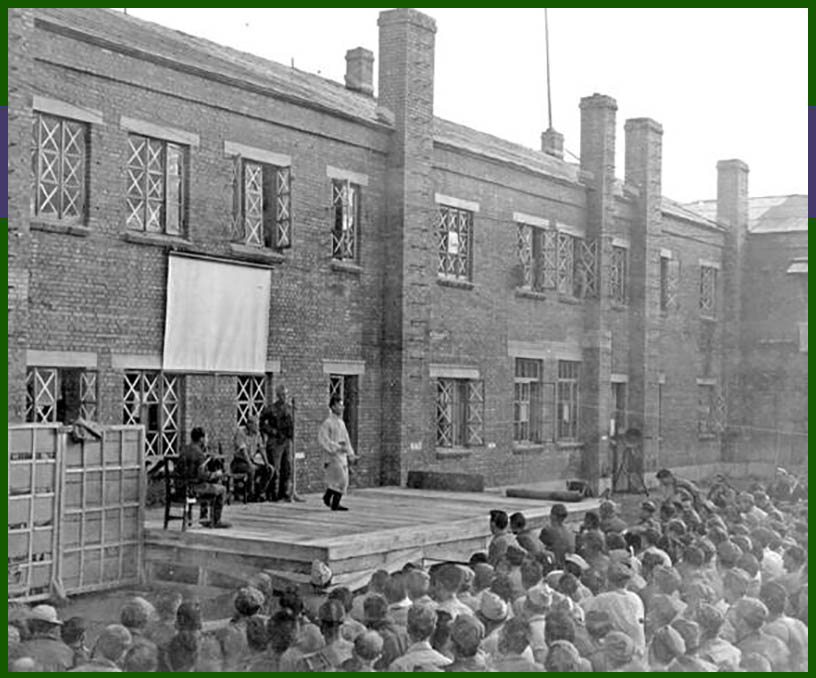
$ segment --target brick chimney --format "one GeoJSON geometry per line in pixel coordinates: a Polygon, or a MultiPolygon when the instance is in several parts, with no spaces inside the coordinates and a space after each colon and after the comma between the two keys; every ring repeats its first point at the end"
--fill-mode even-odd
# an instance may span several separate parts
{"type": "Polygon", "coordinates": [[[553,128],[549,128],[541,134],[541,151],[548,155],[561,159],[564,157],[564,136],[553,128]]]}
{"type": "Polygon", "coordinates": [[[581,118],[580,141],[580,168],[592,174],[587,204],[588,210],[588,217],[587,221],[588,233],[600,234],[604,227],[612,224],[613,192],[615,177],[615,136],[617,103],[613,97],[596,93],[590,96],[582,98],[580,102],[581,118]]]}
{"type": "Polygon", "coordinates": [[[365,94],[369,96],[373,96],[373,71],[374,57],[373,52],[362,47],[357,47],[346,52],[346,65],[345,84],[347,89],[365,94]]]}
{"type": "Polygon", "coordinates": [[[729,226],[732,230],[739,229],[743,230],[747,229],[748,219],[748,182],[749,166],[743,161],[738,159],[720,160],[717,164],[717,221],[729,226]]]}

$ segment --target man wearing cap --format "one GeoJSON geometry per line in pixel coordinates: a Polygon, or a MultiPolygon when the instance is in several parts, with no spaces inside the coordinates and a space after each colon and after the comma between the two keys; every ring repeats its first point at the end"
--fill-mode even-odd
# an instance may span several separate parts
{"type": "Polygon", "coordinates": [[[349,509],[340,504],[343,495],[348,491],[349,477],[348,465],[350,460],[355,461],[357,457],[351,443],[347,429],[342,417],[344,406],[342,398],[336,394],[331,396],[329,403],[330,414],[320,427],[318,434],[318,441],[325,454],[326,459],[324,466],[327,489],[323,498],[323,503],[333,511],[345,511],[349,509]]]}
{"type": "Polygon", "coordinates": [[[451,664],[451,659],[431,648],[430,639],[436,624],[436,611],[428,605],[414,604],[408,609],[407,618],[407,630],[410,644],[403,655],[395,659],[389,666],[388,670],[394,672],[433,671],[438,671],[451,664]]]}
{"type": "Polygon", "coordinates": [[[643,603],[638,595],[626,588],[633,575],[631,568],[625,563],[613,561],[609,566],[607,575],[610,590],[598,595],[587,603],[586,611],[595,610],[606,611],[609,615],[613,629],[624,633],[634,642],[635,650],[640,657],[644,656],[646,648],[644,625],[645,612],[643,603]]]}
{"type": "Polygon", "coordinates": [[[480,651],[480,645],[484,637],[484,628],[480,621],[470,614],[461,614],[454,619],[451,628],[451,643],[454,656],[454,662],[446,667],[446,672],[482,672],[488,670],[484,656],[480,651]]]}
{"type": "Polygon", "coordinates": [[[106,626],[97,639],[94,649],[92,659],[87,663],[72,669],[71,672],[121,672],[118,664],[131,644],[131,633],[123,626],[114,624],[106,626]]]}
{"type": "Polygon", "coordinates": [[[693,483],[686,479],[675,476],[671,470],[663,468],[657,472],[656,477],[660,484],[664,502],[673,503],[677,500],[676,494],[681,490],[688,492],[692,497],[695,509],[699,511],[703,504],[703,500],[700,489],[693,483]]]}
{"type": "Polygon", "coordinates": [[[73,667],[87,662],[90,658],[90,651],[85,644],[86,640],[86,623],[84,618],[79,616],[75,616],[68,619],[64,624],[61,631],[61,640],[72,649],[74,653],[74,660],[73,667]]]}
{"type": "Polygon", "coordinates": [[[62,623],[59,619],[55,608],[44,604],[35,606],[30,612],[27,620],[29,630],[31,634],[30,638],[19,645],[19,656],[32,658],[41,664],[44,672],[61,672],[68,671],[74,664],[74,651],[61,640],[61,633],[62,623]]]}
{"type": "Polygon", "coordinates": [[[632,639],[627,635],[621,631],[613,630],[604,638],[604,648],[607,671],[614,672],[645,672],[646,669],[641,660],[636,654],[636,648],[632,639]]]}
{"type": "Polygon", "coordinates": [[[696,622],[685,618],[680,618],[672,622],[672,626],[682,636],[685,646],[685,653],[673,660],[667,668],[667,672],[717,672],[717,666],[699,656],[700,638],[700,627],[696,622]]]}
{"type": "Polygon", "coordinates": [[[550,525],[542,528],[539,538],[545,547],[553,552],[557,568],[563,569],[565,556],[570,553],[575,552],[575,534],[564,524],[568,514],[566,507],[560,503],[552,505],[550,512],[550,525]]]}
{"type": "Polygon", "coordinates": [[[145,599],[137,596],[132,598],[125,603],[120,613],[120,622],[130,632],[132,639],[132,645],[143,645],[147,647],[156,654],[158,652],[157,645],[151,640],[146,637],[146,630],[148,623],[156,618],[155,608],[145,599]]]}
{"type": "Polygon", "coordinates": [[[785,672],[790,671],[790,652],[783,642],[778,638],[767,634],[762,628],[768,616],[768,609],[759,599],[743,597],[734,604],[733,614],[736,637],[736,645],[744,655],[755,652],[765,657],[771,664],[774,671],[779,672],[785,672]]]}
{"type": "Polygon", "coordinates": [[[741,663],[742,652],[730,642],[721,637],[720,631],[725,621],[724,615],[715,606],[708,604],[701,604],[698,609],[696,617],[701,629],[700,649],[699,653],[701,657],[717,666],[720,670],[729,671],[736,671],[741,663]]]}

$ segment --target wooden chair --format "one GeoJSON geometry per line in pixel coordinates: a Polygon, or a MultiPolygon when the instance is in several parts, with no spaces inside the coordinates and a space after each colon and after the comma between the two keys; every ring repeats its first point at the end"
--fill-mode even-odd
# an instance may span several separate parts
{"type": "Polygon", "coordinates": [[[250,487],[249,479],[249,475],[245,473],[229,473],[229,488],[228,497],[234,497],[237,501],[240,495],[244,504],[247,504],[254,489],[250,487]]]}
{"type": "Polygon", "coordinates": [[[159,462],[150,469],[149,475],[157,478],[160,471],[163,477],[165,490],[164,505],[164,516],[163,529],[168,529],[169,522],[179,519],[182,523],[182,531],[186,531],[188,525],[192,525],[193,506],[198,503],[186,481],[177,470],[177,464],[179,457],[175,455],[166,455],[159,462]],[[173,513],[173,506],[182,508],[180,513],[173,513]]]}

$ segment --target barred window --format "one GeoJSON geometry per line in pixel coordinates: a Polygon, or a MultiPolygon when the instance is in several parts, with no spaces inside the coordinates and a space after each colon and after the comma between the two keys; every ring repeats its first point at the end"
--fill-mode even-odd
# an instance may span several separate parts
{"type": "Polygon", "coordinates": [[[86,193],[87,128],[86,124],[35,112],[33,124],[32,165],[34,179],[32,201],[32,214],[38,217],[71,222],[82,222],[85,217],[86,193]]]}
{"type": "Polygon", "coordinates": [[[438,275],[442,277],[465,281],[470,281],[472,277],[472,246],[473,212],[440,204],[437,211],[438,263],[438,275]]]}
{"type": "Polygon", "coordinates": [[[557,399],[558,441],[578,441],[579,379],[580,371],[580,363],[573,361],[558,361],[557,399]]]}
{"type": "Polygon", "coordinates": [[[169,142],[131,134],[128,141],[129,145],[127,199],[128,212],[126,221],[128,228],[140,231],[178,235],[183,231],[186,195],[186,154],[185,147],[169,142]]]}
{"type": "Polygon", "coordinates": [[[183,379],[181,375],[158,372],[129,371],[124,374],[123,391],[123,425],[143,424],[145,428],[145,456],[148,463],[153,464],[161,457],[170,454],[178,454],[181,449],[182,427],[182,397],[183,379]]]}
{"type": "Polygon", "coordinates": [[[97,405],[98,401],[97,372],[78,368],[29,367],[26,376],[26,421],[35,423],[68,422],[81,418],[90,421],[97,420],[97,405]]]}
{"type": "Polygon", "coordinates": [[[628,252],[627,248],[617,246],[613,246],[611,254],[610,271],[610,295],[613,301],[618,304],[626,304],[628,295],[627,284],[627,268],[628,252]]]}
{"type": "Polygon", "coordinates": [[[437,382],[436,409],[437,431],[437,446],[446,448],[482,446],[484,442],[484,384],[481,380],[447,379],[439,378],[437,382]]]}
{"type": "Polygon", "coordinates": [[[597,240],[578,237],[560,231],[557,235],[557,289],[560,295],[580,299],[598,296],[598,259],[597,240]]]}
{"type": "Polygon", "coordinates": [[[292,232],[291,205],[291,182],[290,169],[252,161],[236,157],[233,172],[234,203],[233,208],[233,240],[250,246],[283,249],[291,247],[292,232]]]}
{"type": "Polygon", "coordinates": [[[522,271],[521,288],[539,292],[556,287],[557,276],[556,231],[531,226],[520,222],[517,226],[517,252],[522,271]]]}
{"type": "Polygon", "coordinates": [[[701,314],[712,316],[716,315],[717,276],[717,269],[711,266],[701,265],[700,270],[700,290],[699,305],[701,314]]]}
{"type": "Polygon", "coordinates": [[[266,378],[262,376],[246,375],[239,375],[236,380],[236,422],[239,427],[245,425],[248,419],[252,417],[259,418],[266,405],[266,378]]]}
{"type": "Polygon", "coordinates": [[[332,179],[332,206],[333,214],[332,237],[332,258],[336,260],[342,260],[354,262],[359,259],[359,233],[361,209],[360,204],[360,186],[347,180],[332,179]]]}

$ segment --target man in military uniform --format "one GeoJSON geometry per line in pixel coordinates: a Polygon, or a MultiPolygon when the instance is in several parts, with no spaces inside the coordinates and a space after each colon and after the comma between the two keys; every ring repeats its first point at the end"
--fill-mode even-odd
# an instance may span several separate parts
{"type": "Polygon", "coordinates": [[[260,428],[266,439],[266,446],[267,458],[275,470],[268,490],[268,495],[271,501],[304,501],[296,492],[294,486],[294,453],[293,449],[294,419],[291,405],[287,398],[288,394],[287,387],[282,383],[276,387],[276,401],[262,413],[260,420],[260,428]]]}

